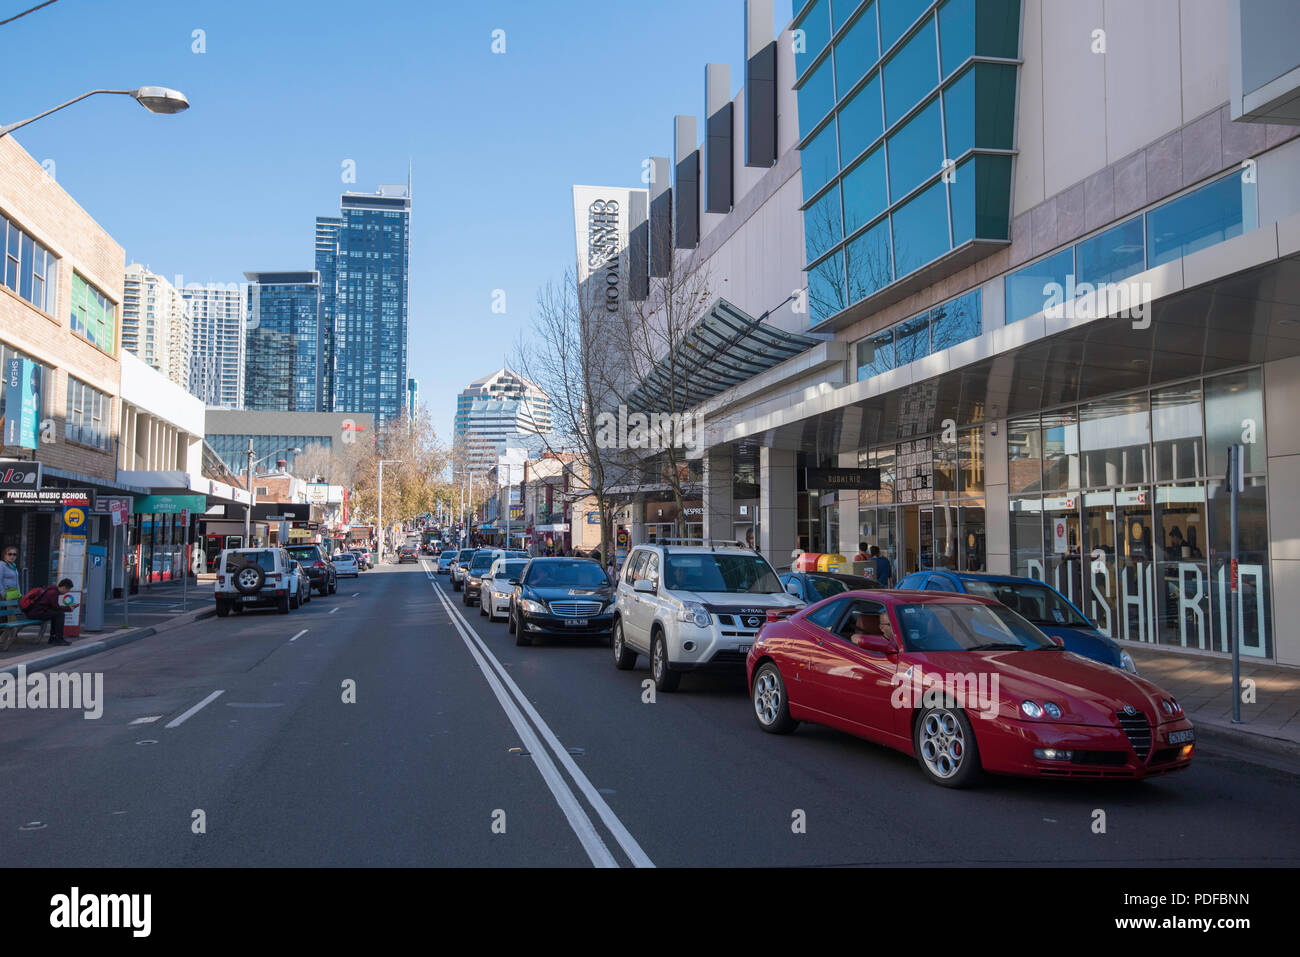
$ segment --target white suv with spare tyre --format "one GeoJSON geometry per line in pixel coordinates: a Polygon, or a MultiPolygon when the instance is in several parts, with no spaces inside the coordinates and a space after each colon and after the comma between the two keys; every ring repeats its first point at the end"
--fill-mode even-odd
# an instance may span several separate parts
{"type": "Polygon", "coordinates": [[[614,665],[622,671],[633,668],[640,653],[649,656],[652,676],[658,691],[675,691],[682,673],[699,669],[743,673],[747,656],[759,628],[766,622],[769,609],[787,614],[804,604],[785,592],[774,570],[761,555],[736,543],[709,545],[648,544],[635,547],[626,561],[618,582],[613,631],[614,665]]]}
{"type": "Polygon", "coordinates": [[[232,611],[240,612],[247,607],[276,607],[284,615],[299,605],[299,584],[291,556],[283,549],[271,547],[255,548],[228,549],[221,552],[217,565],[217,576],[214,588],[217,615],[224,618],[232,611]]]}

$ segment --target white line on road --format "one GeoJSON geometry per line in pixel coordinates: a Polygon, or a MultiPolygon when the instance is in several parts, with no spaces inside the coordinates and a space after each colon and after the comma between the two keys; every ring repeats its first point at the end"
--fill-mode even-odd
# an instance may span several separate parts
{"type": "Polygon", "coordinates": [[[160,719],[163,715],[155,715],[153,716],[146,716],[135,719],[129,723],[132,725],[137,725],[151,723],[160,719]]]}
{"type": "Polygon", "coordinates": [[[339,607],[335,606],[337,607],[332,608],[329,614],[333,614],[339,611],[339,607]]]}
{"type": "Polygon", "coordinates": [[[309,629],[304,629],[298,633],[290,639],[290,642],[296,641],[297,639],[301,637],[309,631],[309,629]]]}
{"type": "Polygon", "coordinates": [[[353,593],[353,595],[351,597],[355,598],[360,596],[361,593],[353,593]]]}
{"type": "Polygon", "coordinates": [[[165,726],[165,728],[170,729],[177,727],[225,692],[223,688],[214,692],[165,726]]]}
{"type": "Polygon", "coordinates": [[[458,608],[453,605],[435,581],[434,586],[452,618],[458,618],[470,632],[504,684],[510,689],[525,713],[532,719],[544,739],[607,827],[636,867],[655,867],[652,861],[584,774],[526,696],[495,657],[458,608]]]}

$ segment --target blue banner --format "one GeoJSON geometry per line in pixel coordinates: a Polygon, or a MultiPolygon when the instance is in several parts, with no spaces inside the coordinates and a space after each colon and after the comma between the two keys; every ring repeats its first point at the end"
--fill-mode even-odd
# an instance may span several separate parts
{"type": "Polygon", "coordinates": [[[5,390],[6,400],[3,433],[5,445],[34,449],[39,447],[39,400],[41,389],[41,367],[31,360],[17,357],[9,359],[5,371],[5,390]]]}

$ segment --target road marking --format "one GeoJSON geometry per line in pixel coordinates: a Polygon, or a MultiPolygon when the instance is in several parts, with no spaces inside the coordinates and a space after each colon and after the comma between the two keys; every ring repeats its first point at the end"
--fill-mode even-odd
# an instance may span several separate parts
{"type": "Polygon", "coordinates": [[[223,688],[214,692],[181,715],[166,725],[165,728],[170,729],[177,727],[225,692],[223,688]]]}
{"type": "Polygon", "coordinates": [[[163,715],[155,715],[153,716],[148,716],[137,718],[130,722],[131,725],[137,725],[151,723],[160,719],[163,715]]]}
{"type": "Polygon", "coordinates": [[[355,598],[360,596],[361,593],[354,593],[351,597],[355,598]]]}
{"type": "MultiPolygon", "coordinates": [[[[512,694],[506,714],[515,723],[510,711],[517,713],[516,703],[535,725],[542,739],[567,772],[635,867],[655,867],[652,861],[577,765],[551,729],[463,615],[451,602],[436,581],[433,588],[451,617],[452,621],[476,659],[500,701],[501,697],[497,690],[503,684],[512,694]],[[488,662],[494,673],[487,672],[488,662]]],[[[570,816],[570,823],[581,841],[584,836],[580,828],[583,822],[592,829],[592,835],[605,855],[610,854],[580,803],[575,810],[582,816],[577,822],[570,816]]],[[[527,746],[537,739],[527,722],[514,725],[524,738],[524,744],[541,771],[542,766],[537,757],[538,748],[527,746]]],[[[562,777],[559,782],[568,796],[574,796],[562,777]]],[[[606,864],[593,857],[593,863],[599,866],[617,866],[617,862],[606,864]]],[[[560,795],[555,794],[563,810],[566,806],[560,795]]],[[[543,751],[542,755],[550,766],[550,755],[543,751]]]]}
{"type": "Polygon", "coordinates": [[[290,642],[296,641],[297,639],[301,637],[309,631],[309,629],[304,629],[298,633],[290,639],[290,642]]]}
{"type": "Polygon", "coordinates": [[[329,614],[333,614],[339,611],[340,610],[338,606],[337,606],[333,608],[332,608],[329,614]]]}

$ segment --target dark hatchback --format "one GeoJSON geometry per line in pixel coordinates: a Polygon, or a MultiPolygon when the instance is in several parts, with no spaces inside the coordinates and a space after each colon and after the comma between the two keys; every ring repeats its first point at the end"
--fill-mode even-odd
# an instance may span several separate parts
{"type": "Polygon", "coordinates": [[[334,594],[337,589],[337,576],[333,565],[326,556],[321,546],[314,544],[309,545],[290,545],[286,549],[290,556],[300,564],[306,573],[311,588],[316,589],[320,595],[334,594]]]}
{"type": "Polygon", "coordinates": [[[555,557],[531,559],[522,579],[514,583],[508,630],[516,636],[516,644],[526,646],[543,637],[551,636],[577,638],[607,638],[612,634],[614,588],[603,569],[591,560],[555,557]]]}

